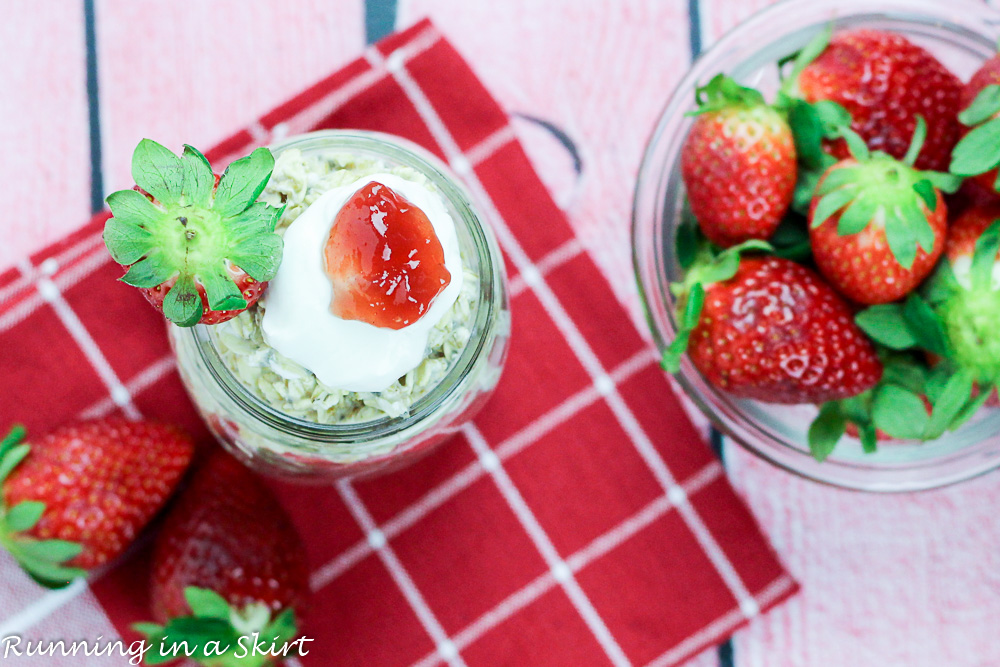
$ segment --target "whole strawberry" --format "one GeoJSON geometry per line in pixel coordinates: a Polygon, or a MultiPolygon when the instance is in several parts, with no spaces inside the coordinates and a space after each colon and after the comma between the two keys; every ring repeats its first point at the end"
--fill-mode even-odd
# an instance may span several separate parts
{"type": "Polygon", "coordinates": [[[65,426],[29,443],[22,443],[23,430],[16,427],[0,446],[0,483],[3,487],[0,508],[0,542],[34,578],[45,585],[60,586],[89,569],[102,565],[121,554],[168,499],[187,469],[193,454],[193,442],[176,427],[153,422],[132,422],[117,417],[65,426]]]}
{"type": "MultiPolygon", "coordinates": [[[[212,640],[230,644],[236,653],[238,639],[259,631],[261,641],[275,639],[279,645],[294,636],[308,591],[308,573],[303,544],[290,520],[273,495],[253,473],[222,451],[215,453],[196,473],[167,517],[158,536],[152,557],[151,606],[155,620],[166,625],[141,624],[136,628],[148,635],[155,647],[166,636],[170,642],[186,639],[195,647],[212,640]]],[[[269,662],[260,656],[241,659],[228,654],[225,664],[258,665],[269,662]]],[[[206,658],[202,664],[217,664],[206,658]]]]}
{"type": "Polygon", "coordinates": [[[978,185],[995,194],[997,190],[998,171],[997,167],[1000,163],[1000,55],[996,55],[985,62],[962,89],[959,121],[966,127],[964,136],[955,148],[950,168],[953,173],[964,176],[973,176],[978,185]]]}
{"type": "MultiPolygon", "coordinates": [[[[790,260],[769,256],[743,256],[731,278],[696,284],[688,292],[680,338],[685,340],[689,358],[710,383],[734,395],[774,403],[816,403],[850,397],[865,391],[878,381],[883,369],[869,341],[852,321],[852,313],[844,301],[811,270],[790,260]]],[[[667,351],[663,367],[675,372],[683,342],[667,351]]]]}
{"type": "MultiPolygon", "coordinates": [[[[915,163],[919,169],[945,170],[949,164],[951,152],[959,137],[960,80],[929,52],[896,33],[872,30],[855,30],[835,34],[826,49],[802,70],[797,81],[799,92],[807,101],[830,100],[843,105],[852,115],[852,129],[863,138],[871,150],[884,152],[898,159],[905,156],[919,116],[924,118],[930,129],[930,134],[915,163]]],[[[831,147],[835,158],[846,158],[849,154],[845,142],[838,140],[831,147]]]]}
{"type": "Polygon", "coordinates": [[[218,180],[204,155],[188,145],[180,157],[154,141],[143,139],[134,152],[131,171],[139,189],[115,191],[106,200],[114,216],[106,222],[103,238],[114,260],[130,268],[120,280],[141,290],[148,300],[174,324],[187,327],[198,323],[213,324],[231,319],[257,301],[269,280],[274,277],[281,259],[282,238],[273,232],[283,210],[256,201],[270,177],[274,162],[269,150],[262,148],[232,163],[218,180]]]}
{"type": "Polygon", "coordinates": [[[918,171],[911,166],[922,142],[925,127],[920,119],[909,153],[900,161],[882,152],[869,153],[856,134],[849,139],[857,156],[840,161],[828,169],[820,180],[809,211],[811,245],[816,265],[825,278],[842,294],[856,302],[864,304],[888,303],[909,294],[930,273],[944,248],[947,229],[947,208],[938,187],[953,191],[958,185],[958,179],[945,174],[918,171]]]}
{"type": "Polygon", "coordinates": [[[772,235],[791,203],[796,182],[796,152],[791,130],[782,113],[767,105],[758,91],[740,86],[733,80],[720,74],[698,92],[699,110],[684,145],[681,156],[682,174],[692,212],[706,237],[721,247],[729,247],[750,239],[766,239],[772,235]]]}

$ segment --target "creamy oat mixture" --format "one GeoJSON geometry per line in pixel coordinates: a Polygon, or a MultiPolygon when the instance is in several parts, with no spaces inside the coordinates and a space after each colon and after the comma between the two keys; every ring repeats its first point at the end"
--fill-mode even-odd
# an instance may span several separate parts
{"type": "MultiPolygon", "coordinates": [[[[260,324],[264,308],[262,302],[227,322],[210,327],[213,338],[224,362],[239,380],[260,399],[290,416],[322,424],[362,422],[405,415],[412,404],[438,384],[469,340],[479,288],[479,277],[465,267],[462,290],[453,306],[431,331],[424,361],[382,392],[350,392],[323,385],[314,374],[279,353],[266,343],[260,324]]],[[[342,153],[323,158],[303,156],[298,149],[287,149],[277,158],[272,176],[260,199],[275,206],[287,205],[277,229],[280,234],[313,202],[330,189],[352,182],[368,174],[387,172],[433,189],[433,185],[420,173],[408,167],[387,168],[380,162],[342,153]]]]}

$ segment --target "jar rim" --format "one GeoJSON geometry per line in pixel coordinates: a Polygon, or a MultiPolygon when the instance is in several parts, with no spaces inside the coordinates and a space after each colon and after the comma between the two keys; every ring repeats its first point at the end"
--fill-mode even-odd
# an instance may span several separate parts
{"type": "Polygon", "coordinates": [[[327,444],[368,443],[374,446],[439,413],[440,409],[462,393],[472,372],[478,365],[496,328],[498,310],[503,300],[504,283],[502,261],[493,262],[500,257],[496,242],[464,187],[443,163],[427,150],[406,139],[385,133],[360,130],[320,130],[292,136],[272,143],[269,147],[276,155],[293,148],[331,153],[354,152],[413,168],[429,180],[457,214],[456,225],[467,233],[477,261],[480,289],[474,312],[471,337],[443,377],[402,415],[393,417],[387,415],[362,422],[322,424],[290,415],[269,404],[249,390],[223,361],[210,337],[208,326],[199,324],[189,330],[200,358],[216,383],[237,405],[270,427],[296,437],[327,444]]]}

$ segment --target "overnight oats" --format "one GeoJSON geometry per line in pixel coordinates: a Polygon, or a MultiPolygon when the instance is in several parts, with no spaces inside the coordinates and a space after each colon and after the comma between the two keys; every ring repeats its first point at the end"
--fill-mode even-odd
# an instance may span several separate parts
{"type": "MultiPolygon", "coordinates": [[[[235,307],[216,314],[199,275],[193,282],[201,297],[201,320],[189,327],[164,306],[180,373],[192,399],[218,439],[233,453],[262,472],[318,481],[396,469],[444,440],[475,414],[495,387],[502,369],[510,327],[502,261],[496,243],[455,181],[431,155],[399,138],[364,132],[323,131],[291,138],[271,147],[274,168],[247,208],[226,221],[228,250],[221,265],[246,298],[235,307]],[[251,242],[244,240],[242,220],[269,217],[271,226],[251,242]],[[280,259],[274,264],[273,245],[279,246],[280,259]],[[250,277],[242,283],[236,277],[244,272],[250,277]]],[[[217,184],[215,208],[227,193],[227,172],[217,184]]],[[[167,293],[162,306],[177,302],[167,293]]]]}

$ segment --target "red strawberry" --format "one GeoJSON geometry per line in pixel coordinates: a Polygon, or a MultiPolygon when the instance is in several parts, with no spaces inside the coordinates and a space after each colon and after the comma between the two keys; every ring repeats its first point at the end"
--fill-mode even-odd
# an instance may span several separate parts
{"type": "Polygon", "coordinates": [[[920,172],[910,166],[922,140],[924,125],[919,121],[911,148],[902,162],[880,152],[868,154],[863,143],[854,134],[850,140],[860,155],[839,162],[828,169],[820,180],[810,207],[810,237],[815,261],[820,271],[838,291],[858,303],[877,304],[894,301],[911,292],[931,271],[944,248],[947,225],[947,207],[936,185],[952,191],[958,184],[954,177],[934,172],[920,172]]]}
{"type": "Polygon", "coordinates": [[[699,110],[685,142],[681,156],[682,174],[692,212],[706,237],[719,246],[729,247],[750,239],[767,239],[775,230],[791,203],[796,182],[796,153],[791,129],[781,113],[766,104],[759,92],[738,85],[732,79],[719,75],[698,92],[699,110]]]}
{"type": "Polygon", "coordinates": [[[269,180],[274,162],[269,150],[262,148],[232,163],[220,178],[214,175],[206,157],[189,145],[179,157],[154,141],[143,139],[133,154],[132,171],[137,188],[114,192],[106,199],[113,215],[105,225],[104,240],[115,261],[130,268],[121,280],[140,289],[148,301],[176,325],[213,324],[230,319],[256,302],[281,261],[282,238],[273,232],[283,210],[255,201],[269,180]]]}
{"type": "MultiPolygon", "coordinates": [[[[136,628],[147,634],[155,645],[167,634],[172,642],[190,637],[192,644],[202,645],[211,637],[223,641],[232,636],[260,632],[262,641],[277,637],[279,645],[296,634],[296,618],[302,611],[308,592],[308,575],[304,546],[289,517],[259,478],[230,456],[218,450],[195,474],[167,517],[157,538],[152,559],[151,602],[153,617],[165,627],[144,623],[136,628]]],[[[234,659],[233,664],[262,664],[234,659]]]]}
{"type": "Polygon", "coordinates": [[[0,541],[32,576],[48,585],[62,585],[81,572],[102,565],[121,554],[170,496],[190,463],[193,452],[193,441],[175,427],[153,422],[132,422],[117,417],[65,426],[29,443],[19,444],[24,431],[16,428],[0,446],[0,479],[4,499],[0,508],[0,541]]]}
{"type": "Polygon", "coordinates": [[[419,319],[451,281],[451,274],[445,266],[444,251],[431,223],[422,210],[384,184],[371,181],[351,196],[335,218],[324,251],[325,269],[334,287],[331,312],[340,318],[364,321],[378,327],[400,329],[419,319]]]}
{"type": "MultiPolygon", "coordinates": [[[[825,50],[802,71],[798,79],[799,92],[807,101],[830,100],[843,105],[852,115],[852,129],[862,137],[871,149],[885,152],[899,159],[905,156],[919,116],[924,118],[930,129],[930,135],[915,164],[922,169],[945,170],[949,164],[951,152],[959,136],[958,114],[960,102],[961,82],[929,52],[896,33],[871,30],[856,30],[836,34],[825,50]]],[[[839,139],[831,147],[835,157],[842,159],[849,156],[846,144],[839,139]]]]}
{"type": "Polygon", "coordinates": [[[966,176],[974,176],[977,184],[994,194],[997,190],[998,166],[1000,162],[1000,88],[1000,55],[996,55],[985,62],[962,89],[959,120],[966,128],[963,138],[955,148],[950,169],[954,173],[966,176]]]}
{"type": "MultiPolygon", "coordinates": [[[[812,271],[790,260],[759,256],[742,258],[734,276],[704,286],[703,305],[691,331],[681,331],[680,337],[689,336],[688,353],[695,366],[709,382],[737,396],[775,403],[819,403],[853,396],[867,390],[880,379],[882,368],[871,344],[853,322],[851,311],[845,302],[812,271]]],[[[692,288],[685,309],[685,326],[692,324],[695,318],[687,317],[691,299],[701,300],[698,288],[692,288]]],[[[674,371],[677,348],[671,348],[664,357],[664,367],[674,371]]]]}

